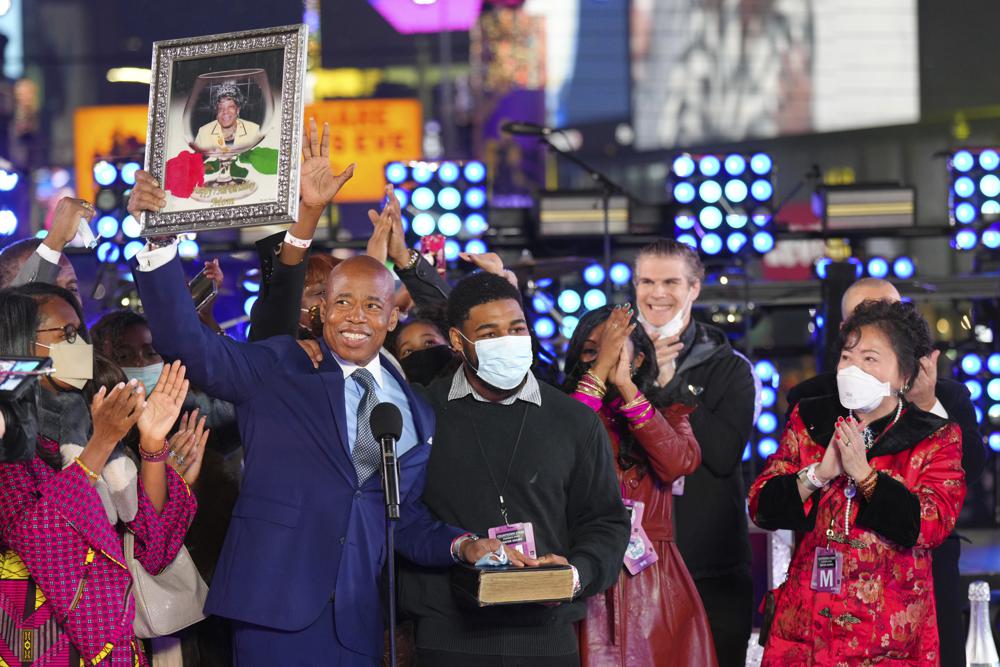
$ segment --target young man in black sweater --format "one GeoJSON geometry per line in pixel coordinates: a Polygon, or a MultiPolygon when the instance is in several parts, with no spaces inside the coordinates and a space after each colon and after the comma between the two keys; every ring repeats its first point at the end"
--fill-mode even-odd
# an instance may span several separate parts
{"type": "Polygon", "coordinates": [[[448,570],[405,568],[401,577],[400,607],[415,619],[419,664],[438,667],[473,664],[559,667],[579,665],[577,638],[573,625],[587,613],[583,598],[605,591],[617,578],[628,539],[629,524],[615,477],[607,433],[594,413],[559,391],[537,380],[529,369],[532,361],[531,338],[519,293],[504,278],[481,272],[459,282],[448,301],[451,345],[466,361],[453,376],[440,379],[427,388],[426,397],[435,410],[437,422],[423,501],[436,516],[485,536],[491,527],[531,521],[540,564],[570,564],[574,570],[576,589],[574,601],[557,605],[518,605],[477,609],[464,606],[451,590],[448,570]]]}

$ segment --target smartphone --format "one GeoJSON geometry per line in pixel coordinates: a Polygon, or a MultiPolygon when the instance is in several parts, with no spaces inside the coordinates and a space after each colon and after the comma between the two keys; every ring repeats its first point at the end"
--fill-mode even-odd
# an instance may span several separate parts
{"type": "Polygon", "coordinates": [[[47,357],[2,357],[0,361],[0,400],[11,402],[17,400],[23,392],[27,390],[41,375],[46,375],[52,372],[52,359],[47,357]]]}
{"type": "Polygon", "coordinates": [[[187,284],[192,297],[196,310],[201,310],[217,293],[217,287],[214,281],[207,277],[205,268],[203,269],[187,284]]]}

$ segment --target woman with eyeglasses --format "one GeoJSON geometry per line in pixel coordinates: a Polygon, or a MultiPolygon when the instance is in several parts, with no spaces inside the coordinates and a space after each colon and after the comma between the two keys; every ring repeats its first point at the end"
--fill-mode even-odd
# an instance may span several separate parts
{"type": "MultiPolygon", "coordinates": [[[[0,464],[0,640],[0,664],[40,664],[77,667],[81,664],[133,667],[148,664],[132,628],[136,608],[122,543],[125,530],[135,534],[135,557],[150,574],[157,574],[175,558],[197,506],[184,481],[167,464],[166,436],[178,416],[188,385],[183,367],[177,362],[165,368],[152,395],[147,396],[138,381],[98,390],[86,416],[89,434],[84,440],[56,440],[39,432],[34,457],[28,461],[0,464]],[[138,470],[120,451],[120,441],[134,424],[139,429],[141,462],[138,470]]],[[[51,356],[58,371],[42,382],[41,397],[52,392],[78,393],[92,369],[92,359],[75,350],[88,348],[78,306],[67,291],[49,286],[0,291],[0,356],[51,356]]]]}

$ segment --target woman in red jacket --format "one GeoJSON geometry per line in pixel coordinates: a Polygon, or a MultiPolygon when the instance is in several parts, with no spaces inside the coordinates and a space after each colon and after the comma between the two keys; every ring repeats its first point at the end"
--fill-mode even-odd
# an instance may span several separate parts
{"type": "Polygon", "coordinates": [[[751,518],[764,529],[796,529],[799,538],[786,581],[775,593],[776,606],[762,664],[766,666],[868,664],[931,666],[940,664],[930,550],[940,544],[953,529],[965,496],[960,427],[906,402],[903,398],[919,371],[919,359],[931,352],[932,340],[927,323],[910,304],[866,300],[844,324],[839,338],[838,395],[802,400],[791,415],[780,445],[749,492],[751,518]]]}
{"type": "Polygon", "coordinates": [[[716,662],[711,633],[699,596],[673,540],[672,485],[679,478],[694,471],[701,462],[700,449],[692,433],[685,407],[674,406],[661,412],[654,408],[642,392],[651,388],[657,375],[655,350],[647,335],[636,323],[630,306],[606,307],[589,312],[580,320],[568,349],[566,391],[599,413],[613,444],[623,499],[636,519],[618,583],[603,594],[588,599],[588,615],[580,625],[580,652],[582,665],[595,667],[649,665],[660,667],[714,666],[716,662]]]}

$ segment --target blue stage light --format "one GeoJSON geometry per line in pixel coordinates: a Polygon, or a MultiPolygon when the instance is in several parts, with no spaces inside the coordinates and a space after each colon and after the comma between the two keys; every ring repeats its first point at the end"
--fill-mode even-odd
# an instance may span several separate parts
{"type": "Polygon", "coordinates": [[[0,210],[0,236],[10,236],[14,234],[18,225],[18,220],[16,214],[12,211],[8,209],[0,210]]]}
{"type": "Polygon", "coordinates": [[[97,246],[96,253],[98,260],[103,263],[113,263],[117,262],[120,256],[120,249],[118,245],[110,241],[106,241],[101,243],[97,246]]]}
{"type": "Polygon", "coordinates": [[[970,229],[961,229],[954,235],[954,246],[960,250],[971,250],[977,245],[978,239],[976,232],[970,229]]]}
{"type": "MultiPolygon", "coordinates": [[[[41,239],[45,239],[46,238],[48,234],[48,230],[43,229],[38,231],[37,231],[35,235],[35,238],[41,239]]],[[[0,215],[2,215],[3,211],[0,211],[0,215]]]]}
{"type": "Polygon", "coordinates": [[[436,227],[436,221],[432,214],[426,213],[420,213],[413,217],[411,224],[411,228],[414,234],[421,237],[433,234],[436,227]]]}
{"type": "Polygon", "coordinates": [[[394,188],[394,194],[399,203],[400,209],[405,209],[409,203],[410,197],[409,192],[402,188],[394,188]]]}
{"type": "Polygon", "coordinates": [[[702,157],[699,161],[699,170],[704,176],[713,177],[719,173],[721,166],[719,159],[711,155],[702,157]]]}
{"type": "Polygon", "coordinates": [[[983,413],[980,407],[978,406],[974,406],[974,409],[977,423],[981,424],[983,420],[983,413]]]}
{"type": "Polygon", "coordinates": [[[854,265],[855,269],[856,278],[860,279],[864,272],[864,267],[863,263],[859,258],[855,257],[849,257],[846,261],[854,265]]]}
{"type": "Polygon", "coordinates": [[[1000,401],[1000,378],[994,378],[987,384],[986,391],[989,398],[994,401],[1000,401]]]}
{"type": "Polygon", "coordinates": [[[550,317],[539,317],[534,323],[534,330],[539,339],[545,339],[550,338],[556,334],[556,324],[550,317]]]}
{"type": "Polygon", "coordinates": [[[111,163],[102,160],[95,164],[93,168],[93,173],[95,181],[102,186],[109,186],[118,178],[118,170],[111,163]]]}
{"type": "Polygon", "coordinates": [[[478,161],[471,161],[466,163],[463,169],[463,173],[466,181],[473,184],[481,182],[486,178],[486,169],[483,163],[478,161]]]}
{"type": "Polygon", "coordinates": [[[583,303],[586,310],[590,311],[604,306],[607,302],[607,298],[603,291],[598,289],[591,289],[584,294],[583,303]]]}
{"type": "Polygon", "coordinates": [[[965,354],[961,360],[961,370],[968,375],[977,375],[982,371],[983,365],[983,360],[978,354],[965,354]]]}
{"type": "Polygon", "coordinates": [[[460,233],[462,229],[462,222],[458,215],[451,213],[446,213],[441,215],[437,222],[437,228],[443,235],[451,237],[460,233]]]}
{"type": "Polygon", "coordinates": [[[720,236],[714,233],[708,233],[703,236],[701,240],[701,247],[702,251],[709,255],[716,255],[723,249],[723,242],[720,236]]]}
{"type": "Polygon", "coordinates": [[[687,245],[693,249],[697,250],[699,246],[696,238],[691,234],[686,233],[676,236],[675,240],[679,243],[687,245]]]}
{"type": "Polygon", "coordinates": [[[828,257],[823,257],[816,260],[814,267],[817,275],[821,279],[825,279],[827,274],[827,269],[834,261],[828,257]]]}
{"type": "Polygon", "coordinates": [[[764,384],[770,384],[772,380],[777,374],[777,370],[773,363],[767,360],[759,360],[754,366],[754,371],[758,379],[764,384]]]}
{"type": "Polygon", "coordinates": [[[869,276],[880,279],[885,278],[888,274],[890,269],[888,261],[881,257],[873,257],[868,260],[867,267],[867,271],[869,276]]]}
{"type": "Polygon", "coordinates": [[[981,240],[984,246],[989,249],[994,250],[1000,247],[1000,230],[995,227],[991,227],[983,231],[982,234],[981,240]]]}
{"type": "Polygon", "coordinates": [[[121,229],[124,235],[129,238],[138,238],[142,232],[141,225],[133,215],[128,215],[122,220],[121,229]]]}
{"type": "Polygon", "coordinates": [[[982,384],[977,380],[968,380],[964,383],[970,394],[970,401],[978,401],[982,397],[983,393],[982,384]]]}
{"type": "Polygon", "coordinates": [[[821,315],[817,314],[815,318],[816,326],[821,329],[823,328],[825,323],[825,319],[823,315],[821,315]]]}
{"type": "Polygon", "coordinates": [[[745,247],[748,242],[747,236],[741,232],[732,232],[726,239],[726,245],[730,253],[737,254],[745,247]]]}
{"type": "Polygon", "coordinates": [[[450,238],[445,241],[444,250],[445,259],[448,261],[453,261],[457,259],[462,249],[456,240],[450,238]]]}
{"type": "Polygon", "coordinates": [[[465,227],[467,232],[472,235],[477,236],[486,232],[488,228],[488,224],[484,216],[478,213],[473,213],[465,217],[465,227]]]}
{"type": "Polygon", "coordinates": [[[414,207],[422,211],[430,210],[434,206],[436,199],[434,191],[427,187],[419,187],[412,192],[411,201],[414,207]]]}
{"type": "Polygon", "coordinates": [[[705,206],[699,213],[699,219],[702,226],[706,229],[714,230],[721,226],[723,219],[723,215],[721,210],[714,206],[705,206]]]}
{"type": "Polygon", "coordinates": [[[743,451],[741,461],[745,462],[749,461],[752,455],[752,451],[750,443],[748,442],[745,447],[743,451]]]}
{"type": "Polygon", "coordinates": [[[437,172],[439,180],[443,183],[452,183],[458,179],[460,175],[460,171],[457,165],[453,162],[443,162],[438,168],[437,172]]]}
{"type": "Polygon", "coordinates": [[[695,168],[695,164],[693,160],[690,156],[685,154],[679,156],[674,159],[672,166],[673,173],[680,178],[687,178],[693,175],[695,168]]]}
{"type": "Polygon", "coordinates": [[[467,242],[465,246],[465,253],[478,254],[486,253],[488,250],[485,242],[480,239],[472,239],[467,242]]]}
{"type": "Polygon", "coordinates": [[[413,180],[420,184],[425,184],[431,181],[434,175],[434,172],[428,164],[424,163],[418,163],[412,167],[412,176],[413,180]]]}
{"type": "Polygon", "coordinates": [[[580,294],[574,290],[567,289],[560,293],[557,300],[559,307],[564,313],[571,314],[577,312],[580,308],[582,303],[582,299],[580,294]]]}
{"type": "Polygon", "coordinates": [[[536,293],[532,298],[532,306],[536,313],[542,314],[550,312],[554,306],[554,302],[547,294],[541,293],[536,293]]]}
{"type": "Polygon", "coordinates": [[[457,208],[461,205],[462,197],[458,190],[453,187],[445,187],[438,191],[437,200],[440,207],[446,210],[451,211],[457,208]]]}
{"type": "Polygon", "coordinates": [[[893,262],[892,267],[893,273],[898,279],[907,280],[913,277],[915,273],[915,265],[912,259],[906,256],[899,256],[893,262]]]}
{"type": "Polygon", "coordinates": [[[19,181],[19,176],[16,172],[0,169],[0,191],[7,192],[12,191],[17,185],[19,181]]]}
{"type": "Polygon", "coordinates": [[[995,216],[1000,215],[1000,202],[993,200],[986,200],[981,206],[981,211],[984,216],[995,216]]]}
{"type": "Polygon", "coordinates": [[[466,206],[472,209],[480,209],[486,204],[486,191],[481,187],[469,187],[465,192],[465,202],[466,206]]]}
{"type": "Polygon", "coordinates": [[[769,181],[761,179],[753,182],[750,187],[750,191],[753,198],[759,201],[767,201],[773,196],[773,187],[769,181]]]}
{"type": "Polygon", "coordinates": [[[1000,178],[993,174],[989,174],[980,179],[980,189],[983,194],[988,197],[995,197],[1000,194],[1000,178]]]}
{"type": "Polygon", "coordinates": [[[572,337],[579,322],[579,318],[572,316],[563,317],[561,331],[562,336],[568,339],[572,337]]]}
{"type": "Polygon", "coordinates": [[[757,429],[762,433],[767,434],[771,434],[777,429],[778,421],[774,413],[767,411],[763,411],[759,416],[757,422],[757,429]]]}
{"type": "Polygon", "coordinates": [[[386,165],[385,170],[385,176],[387,181],[392,184],[395,185],[405,182],[407,180],[408,172],[408,168],[402,162],[393,162],[386,165]]]}
{"type": "Polygon", "coordinates": [[[995,403],[989,407],[986,414],[986,418],[991,422],[989,423],[996,425],[1000,425],[1000,403],[995,403]]]}
{"type": "Polygon", "coordinates": [[[718,202],[722,195],[722,189],[719,183],[713,180],[705,180],[699,187],[699,197],[705,202],[711,204],[718,202]]]}
{"type": "Polygon", "coordinates": [[[725,216],[727,225],[731,228],[736,229],[741,229],[745,227],[748,222],[748,217],[744,212],[740,211],[734,211],[736,212],[730,213],[725,216]]]}
{"type": "Polygon", "coordinates": [[[994,452],[1000,453],[1000,432],[993,432],[989,434],[987,441],[989,448],[994,452]]]}
{"type": "Polygon", "coordinates": [[[730,154],[725,158],[724,165],[726,172],[733,176],[739,176],[743,174],[746,169],[746,160],[742,155],[736,154],[730,154]]]}
{"type": "Polygon", "coordinates": [[[772,221],[772,213],[767,207],[759,207],[754,209],[751,218],[752,222],[758,227],[765,227],[772,221]]]}
{"type": "Polygon", "coordinates": [[[260,289],[260,270],[255,268],[248,270],[241,282],[242,289],[250,293],[258,293],[260,289]]]}
{"type": "Polygon", "coordinates": [[[741,180],[731,180],[725,184],[725,193],[726,197],[730,202],[737,203],[743,202],[746,198],[748,193],[748,189],[745,183],[741,180]]]}
{"type": "Polygon", "coordinates": [[[774,247],[775,243],[774,238],[769,232],[761,231],[755,233],[752,240],[753,247],[758,253],[765,254],[771,251],[774,247]]]}
{"type": "Polygon", "coordinates": [[[673,196],[676,201],[683,204],[691,203],[695,198],[697,193],[695,188],[690,182],[679,182],[674,187],[673,192],[673,196]]]}
{"type": "Polygon", "coordinates": [[[104,238],[112,238],[117,235],[119,227],[118,221],[114,216],[106,215],[98,219],[96,224],[96,228],[98,235],[104,238]]]}
{"type": "Polygon", "coordinates": [[[757,448],[759,455],[763,458],[767,458],[777,452],[778,448],[778,442],[773,438],[768,437],[761,439],[758,443],[757,448]]]}
{"type": "Polygon", "coordinates": [[[123,256],[126,261],[130,260],[140,251],[145,247],[144,241],[134,240],[127,243],[124,247],[123,252],[123,256]]]}
{"type": "Polygon", "coordinates": [[[994,353],[988,356],[987,363],[987,367],[990,373],[996,375],[1000,375],[1000,353],[994,353]]]}
{"type": "Polygon", "coordinates": [[[771,158],[767,155],[763,153],[759,153],[752,156],[750,160],[750,168],[753,173],[759,175],[765,175],[772,169],[773,163],[771,158]]]}
{"type": "Polygon", "coordinates": [[[124,183],[131,186],[135,184],[135,178],[136,174],[142,167],[136,162],[128,162],[122,166],[120,172],[122,180],[124,183]]]}
{"type": "Polygon", "coordinates": [[[609,276],[612,283],[619,286],[627,284],[631,279],[632,275],[632,271],[628,264],[621,262],[619,262],[612,265],[609,271],[609,276]]]}
{"type": "Polygon", "coordinates": [[[400,216],[401,220],[401,224],[404,231],[404,233],[409,231],[410,225],[410,220],[405,214],[400,216]]]}
{"type": "Polygon", "coordinates": [[[200,247],[196,240],[189,239],[184,239],[179,242],[177,249],[178,255],[183,259],[194,259],[200,254],[200,247]]]}
{"type": "Polygon", "coordinates": [[[689,230],[693,228],[696,222],[696,218],[688,211],[679,213],[675,217],[675,225],[678,229],[685,230],[689,230]]]}
{"type": "Polygon", "coordinates": [[[776,392],[772,387],[764,386],[761,390],[760,398],[761,408],[771,408],[776,403],[776,392]]]}
{"type": "Polygon", "coordinates": [[[244,302],[243,308],[244,312],[247,316],[250,316],[254,305],[258,299],[258,295],[250,295],[244,302]]]}
{"type": "Polygon", "coordinates": [[[598,286],[604,283],[606,274],[604,268],[599,264],[592,264],[583,271],[583,280],[589,285],[594,286],[598,286]]]}
{"type": "Polygon", "coordinates": [[[966,224],[970,223],[976,218],[976,208],[971,204],[966,201],[955,206],[954,212],[955,218],[959,223],[966,224]]]}
{"type": "Polygon", "coordinates": [[[970,152],[965,150],[962,150],[955,153],[952,158],[952,165],[954,169],[960,172],[967,172],[974,166],[975,160],[970,152]]]}
{"type": "Polygon", "coordinates": [[[969,176],[964,176],[957,179],[956,180],[953,187],[954,191],[959,197],[966,198],[973,196],[975,193],[976,187],[974,182],[969,176]]]}
{"type": "Polygon", "coordinates": [[[990,171],[997,169],[1000,164],[1000,156],[995,150],[988,149],[981,152],[979,158],[979,162],[983,169],[990,171]]]}

